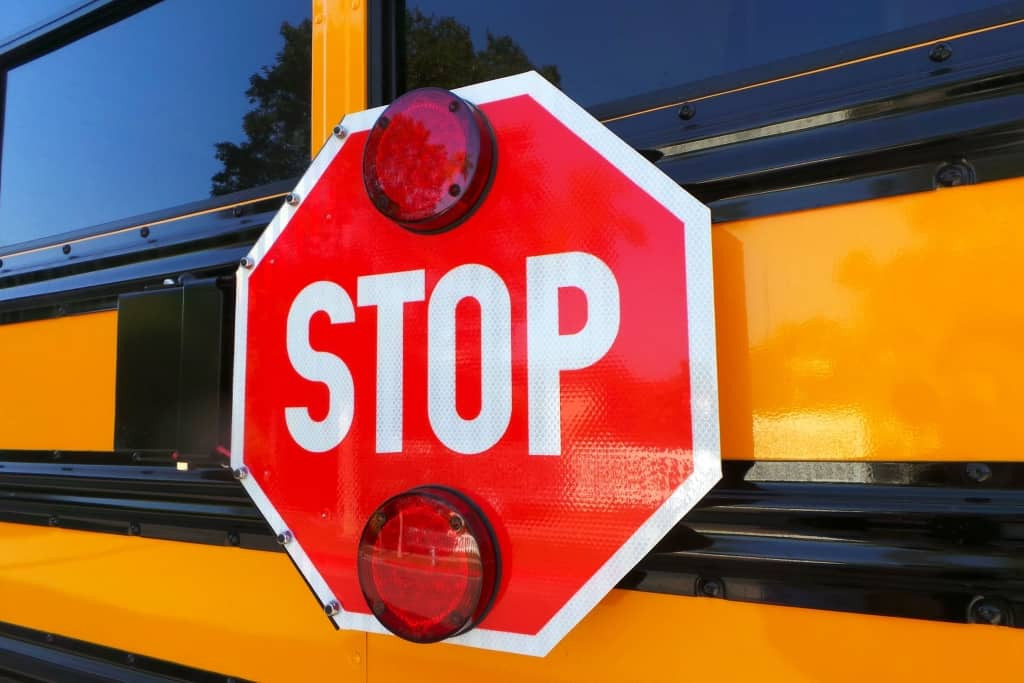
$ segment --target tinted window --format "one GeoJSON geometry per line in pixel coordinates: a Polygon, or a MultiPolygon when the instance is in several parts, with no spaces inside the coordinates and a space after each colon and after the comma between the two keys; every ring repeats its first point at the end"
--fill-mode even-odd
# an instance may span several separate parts
{"type": "Polygon", "coordinates": [[[8,72],[0,184],[0,246],[130,216],[298,175],[309,161],[310,47],[309,0],[217,0],[169,0],[8,72]]]}
{"type": "Polygon", "coordinates": [[[406,89],[426,85],[451,87],[537,68],[585,107],[691,82],[1004,3],[1000,0],[861,0],[857,2],[726,0],[711,2],[683,2],[679,0],[641,0],[629,3],[591,0],[521,0],[507,3],[452,0],[409,0],[400,33],[404,30],[406,89]]]}
{"type": "Polygon", "coordinates": [[[0,44],[14,35],[34,27],[41,22],[49,20],[83,4],[83,0],[34,0],[30,2],[0,2],[0,44]]]}

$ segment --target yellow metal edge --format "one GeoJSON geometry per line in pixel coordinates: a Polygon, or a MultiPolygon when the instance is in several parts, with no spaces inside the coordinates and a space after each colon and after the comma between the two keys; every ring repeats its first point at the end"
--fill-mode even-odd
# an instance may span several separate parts
{"type": "Polygon", "coordinates": [[[0,325],[0,375],[3,379],[4,391],[0,393],[0,449],[17,450],[53,450],[112,451],[114,438],[117,328],[117,311],[105,311],[37,321],[0,325]]]}
{"type": "Polygon", "coordinates": [[[311,142],[311,154],[315,155],[340,119],[348,113],[365,109],[367,105],[367,9],[365,0],[313,0],[311,142]]]}
{"type": "Polygon", "coordinates": [[[12,524],[0,524],[0,596],[0,620],[213,671],[265,681],[346,680],[389,681],[513,680],[518,681],[747,680],[774,681],[953,680],[997,679],[1017,669],[1016,652],[1024,641],[1023,631],[1008,628],[913,620],[614,590],[544,659],[445,645],[414,645],[392,637],[334,630],[285,554],[12,524]]]}
{"type": "Polygon", "coordinates": [[[1018,413],[1024,401],[1024,360],[1019,343],[1024,337],[1024,308],[1020,306],[1018,272],[1024,257],[1024,233],[1019,228],[1019,199],[1024,193],[1024,177],[718,224],[712,228],[718,346],[722,453],[725,458],[765,460],[927,461],[932,460],[1019,460],[1024,449],[1024,424],[1018,413]]]}

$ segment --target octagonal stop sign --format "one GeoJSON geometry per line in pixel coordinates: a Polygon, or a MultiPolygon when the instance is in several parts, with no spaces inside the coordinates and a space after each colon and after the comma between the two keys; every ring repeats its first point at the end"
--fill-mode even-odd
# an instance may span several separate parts
{"type": "MultiPolygon", "coordinates": [[[[546,654],[672,528],[720,476],[717,390],[709,211],[535,72],[454,91],[480,113],[494,150],[485,188],[462,221],[445,231],[419,231],[385,216],[368,194],[363,153],[372,130],[385,128],[381,108],[347,116],[238,270],[232,466],[327,612],[338,627],[384,632],[376,591],[427,602],[446,600],[431,581],[436,573],[463,585],[480,585],[480,566],[450,561],[493,551],[491,594],[476,607],[478,620],[451,638],[454,643],[536,655],[546,654]],[[422,529],[413,511],[380,507],[400,494],[424,490],[451,492],[480,523],[473,539],[455,512],[451,527],[422,529]],[[368,587],[361,563],[399,561],[414,556],[396,584],[368,587]],[[361,543],[390,523],[390,548],[371,558],[361,543]]],[[[406,155],[410,182],[438,170],[414,155],[406,155]]],[[[470,171],[464,158],[442,158],[458,174],[470,171]]],[[[433,132],[424,128],[407,143],[429,145],[433,132]]]]}

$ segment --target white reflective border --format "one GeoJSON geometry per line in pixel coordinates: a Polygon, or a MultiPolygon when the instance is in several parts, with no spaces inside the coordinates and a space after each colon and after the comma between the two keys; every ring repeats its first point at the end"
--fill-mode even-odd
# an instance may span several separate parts
{"type": "MultiPolygon", "coordinates": [[[[527,94],[684,223],[694,471],[683,483],[534,636],[479,628],[444,642],[535,656],[545,656],[571,629],[575,627],[696,503],[721,479],[717,370],[710,223],[710,210],[541,76],[533,71],[454,90],[457,95],[477,105],[527,94]]],[[[253,269],[240,267],[237,272],[236,314],[231,463],[233,469],[244,467],[244,409],[248,307],[248,279],[299,208],[284,204],[249,253],[253,269]]],[[[323,606],[337,599],[303,549],[299,538],[294,538],[284,546],[323,606]]],[[[295,188],[300,204],[348,139],[331,135],[295,188]]],[[[288,528],[252,475],[241,479],[244,487],[276,534],[288,528]]],[[[339,628],[381,633],[389,633],[372,615],[342,610],[332,618],[339,628]]],[[[369,129],[386,107],[380,107],[346,116],[341,124],[349,134],[369,129]]]]}

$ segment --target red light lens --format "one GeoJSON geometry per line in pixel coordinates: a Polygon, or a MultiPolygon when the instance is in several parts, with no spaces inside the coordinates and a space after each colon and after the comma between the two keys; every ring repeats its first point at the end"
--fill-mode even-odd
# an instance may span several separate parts
{"type": "Polygon", "coordinates": [[[470,214],[482,198],[494,170],[494,145],[490,128],[484,116],[476,107],[448,91],[437,88],[424,88],[409,92],[395,100],[376,121],[367,141],[363,158],[363,180],[371,201],[385,216],[416,232],[434,232],[451,227],[470,214]]]}
{"type": "Polygon", "coordinates": [[[423,487],[403,493],[388,500],[374,512],[363,531],[359,546],[358,569],[361,588],[371,610],[382,624],[396,635],[414,642],[436,642],[468,630],[478,624],[490,608],[497,583],[499,567],[493,535],[484,518],[469,501],[454,491],[436,487],[423,487]]]}

